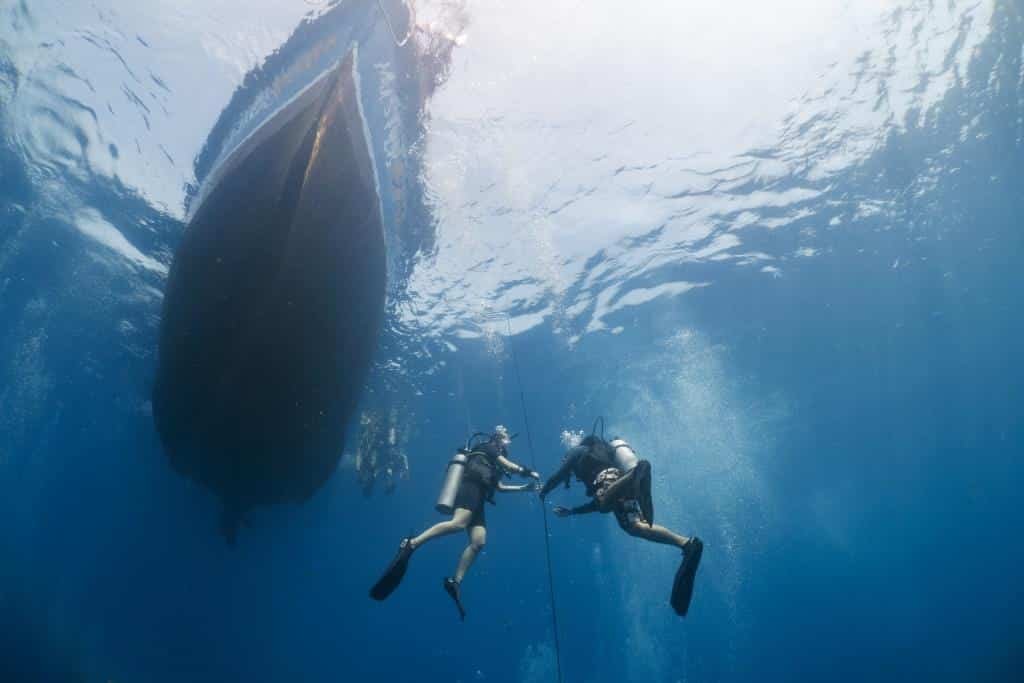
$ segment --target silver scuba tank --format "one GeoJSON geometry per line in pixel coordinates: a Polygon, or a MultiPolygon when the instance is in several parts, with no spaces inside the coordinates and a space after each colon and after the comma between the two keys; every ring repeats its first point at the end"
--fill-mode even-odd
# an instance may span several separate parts
{"type": "Polygon", "coordinates": [[[624,473],[628,472],[638,465],[639,459],[635,452],[629,444],[621,439],[613,439],[609,444],[614,453],[613,457],[615,466],[624,473]]]}
{"type": "Polygon", "coordinates": [[[458,450],[448,464],[445,476],[435,508],[439,512],[443,514],[453,514],[455,500],[468,460],[468,455],[462,450],[458,450]]]}

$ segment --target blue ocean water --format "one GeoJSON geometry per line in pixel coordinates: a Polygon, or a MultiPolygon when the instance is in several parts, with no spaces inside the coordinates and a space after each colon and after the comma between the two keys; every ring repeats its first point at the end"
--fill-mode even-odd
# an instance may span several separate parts
{"type": "MultiPolygon", "coordinates": [[[[556,650],[540,500],[510,493],[488,510],[489,543],[463,583],[468,619],[461,624],[441,586],[465,544],[459,536],[419,550],[400,589],[383,604],[365,595],[403,535],[442,519],[432,509],[446,462],[469,432],[510,425],[513,458],[548,474],[560,463],[562,430],[590,430],[597,415],[652,462],[657,521],[706,542],[692,608],[682,620],[666,604],[679,552],[627,537],[607,515],[548,520],[560,666],[564,681],[1019,680],[1024,636],[1019,578],[1024,404],[1020,316],[1024,150],[1024,9],[1019,0],[656,4],[541,2],[368,2],[69,2],[19,0],[0,10],[0,681],[555,681],[556,650]],[[388,252],[388,303],[378,351],[335,475],[308,503],[256,509],[233,548],[218,533],[219,505],[210,493],[171,470],[153,425],[151,398],[163,286],[199,187],[228,151],[352,47],[359,51],[360,103],[376,164],[388,252]],[[406,441],[409,477],[364,496],[356,467],[361,415],[393,413],[406,441]]],[[[554,492],[546,505],[583,503],[579,485],[554,492]]]]}

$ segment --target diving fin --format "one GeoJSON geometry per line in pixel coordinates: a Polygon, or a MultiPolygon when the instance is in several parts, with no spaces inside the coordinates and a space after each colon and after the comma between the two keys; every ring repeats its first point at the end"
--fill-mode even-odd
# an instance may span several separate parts
{"type": "Polygon", "coordinates": [[[684,551],[684,558],[675,576],[670,602],[677,615],[686,616],[692,597],[695,575],[702,556],[703,544],[699,537],[693,536],[684,551]]]}
{"type": "Polygon", "coordinates": [[[460,598],[460,584],[453,578],[449,577],[444,579],[443,585],[445,590],[453,600],[459,612],[461,621],[464,621],[466,614],[460,598]]]}
{"type": "Polygon", "coordinates": [[[370,597],[379,601],[386,599],[400,584],[404,576],[414,549],[411,544],[411,536],[403,539],[394,558],[384,573],[369,591],[370,597]]]}

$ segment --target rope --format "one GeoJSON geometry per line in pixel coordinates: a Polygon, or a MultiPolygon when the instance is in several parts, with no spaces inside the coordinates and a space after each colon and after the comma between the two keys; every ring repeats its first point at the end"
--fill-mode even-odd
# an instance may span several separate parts
{"type": "MultiPolygon", "coordinates": [[[[555,647],[557,682],[562,683],[562,676],[559,633],[551,557],[548,522],[545,505],[541,504],[544,532],[545,551],[549,588],[549,593],[555,647]]],[[[513,359],[525,429],[527,436],[531,462],[531,468],[536,472],[535,456],[527,413],[518,361],[512,341],[511,323],[510,317],[506,315],[508,331],[507,338],[510,351],[513,359]]]]}

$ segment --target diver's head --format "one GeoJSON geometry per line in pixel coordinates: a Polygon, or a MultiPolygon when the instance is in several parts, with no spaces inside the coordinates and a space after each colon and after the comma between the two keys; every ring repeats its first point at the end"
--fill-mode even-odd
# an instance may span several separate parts
{"type": "Polygon", "coordinates": [[[509,446],[511,442],[511,438],[506,427],[502,425],[497,425],[495,428],[491,438],[495,443],[505,448],[509,446]]]}

